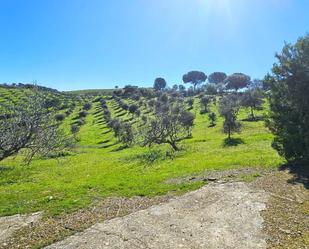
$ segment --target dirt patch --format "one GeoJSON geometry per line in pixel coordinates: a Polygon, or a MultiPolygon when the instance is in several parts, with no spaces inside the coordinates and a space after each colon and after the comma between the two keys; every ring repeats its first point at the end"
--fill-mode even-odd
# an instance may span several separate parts
{"type": "Polygon", "coordinates": [[[269,174],[265,177],[258,178],[256,181],[252,182],[252,186],[258,189],[262,189],[269,193],[270,198],[267,204],[267,209],[261,213],[265,220],[264,225],[265,233],[268,234],[267,245],[268,243],[268,248],[304,249],[309,247],[309,192],[306,188],[304,182],[298,183],[292,180],[296,177],[286,171],[279,171],[269,174]]]}
{"type": "Polygon", "coordinates": [[[49,249],[93,248],[110,249],[122,248],[129,249],[146,249],[150,248],[163,249],[185,248],[187,249],[210,248],[219,248],[223,249],[228,248],[241,249],[239,248],[253,249],[266,248],[266,238],[263,232],[263,219],[260,214],[260,211],[265,209],[268,196],[264,191],[251,189],[247,183],[234,182],[236,183],[216,184],[211,184],[202,188],[171,200],[165,203],[151,207],[145,210],[134,213],[121,218],[116,218],[103,223],[99,223],[84,231],[46,248],[49,249]]]}
{"type": "Polygon", "coordinates": [[[144,197],[124,198],[108,198],[88,208],[79,210],[70,214],[65,214],[60,216],[44,218],[40,221],[29,226],[24,227],[13,233],[12,237],[6,239],[4,242],[0,243],[0,248],[6,249],[23,248],[37,248],[45,246],[65,238],[71,235],[84,230],[96,223],[105,221],[117,217],[129,214],[169,200],[172,196],[163,196],[161,197],[148,198],[144,197]]]}
{"type": "Polygon", "coordinates": [[[275,170],[273,169],[248,168],[242,168],[240,169],[223,170],[218,170],[210,171],[208,170],[198,174],[192,176],[175,178],[170,179],[166,181],[165,182],[165,183],[170,184],[179,184],[197,182],[202,182],[200,181],[209,182],[216,182],[220,183],[240,181],[254,180],[254,178],[264,176],[275,170]]]}

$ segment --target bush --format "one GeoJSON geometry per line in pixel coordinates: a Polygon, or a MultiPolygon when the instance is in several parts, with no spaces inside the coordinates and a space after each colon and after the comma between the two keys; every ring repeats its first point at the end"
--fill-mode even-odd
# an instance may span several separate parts
{"type": "Polygon", "coordinates": [[[90,110],[92,106],[91,103],[85,103],[83,107],[83,110],[90,110]]]}
{"type": "Polygon", "coordinates": [[[132,115],[135,114],[138,109],[138,106],[134,104],[133,104],[129,106],[129,111],[132,115]]]}
{"type": "Polygon", "coordinates": [[[82,118],[86,117],[88,114],[86,111],[80,111],[79,113],[79,117],[82,118]]]}
{"type": "Polygon", "coordinates": [[[64,114],[56,114],[55,116],[55,120],[60,122],[64,120],[66,115],[64,114]]]}
{"type": "Polygon", "coordinates": [[[85,124],[85,120],[82,118],[80,119],[79,119],[74,123],[79,126],[80,126],[85,124]]]}
{"type": "Polygon", "coordinates": [[[80,129],[78,125],[76,124],[72,124],[71,127],[71,133],[74,134],[78,133],[80,129]]]}
{"type": "Polygon", "coordinates": [[[68,116],[74,111],[72,109],[68,109],[65,113],[66,116],[68,116]]]}

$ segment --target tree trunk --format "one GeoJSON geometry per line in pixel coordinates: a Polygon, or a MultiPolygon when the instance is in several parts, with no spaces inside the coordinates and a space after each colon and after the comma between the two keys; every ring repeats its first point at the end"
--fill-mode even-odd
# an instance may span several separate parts
{"type": "Polygon", "coordinates": [[[251,115],[253,119],[255,119],[253,109],[253,107],[251,107],[251,115]]]}
{"type": "Polygon", "coordinates": [[[169,141],[167,142],[170,144],[174,151],[179,151],[179,148],[177,147],[175,142],[169,141]]]}
{"type": "Polygon", "coordinates": [[[229,126],[228,131],[228,140],[232,139],[231,138],[231,130],[229,126]]]}

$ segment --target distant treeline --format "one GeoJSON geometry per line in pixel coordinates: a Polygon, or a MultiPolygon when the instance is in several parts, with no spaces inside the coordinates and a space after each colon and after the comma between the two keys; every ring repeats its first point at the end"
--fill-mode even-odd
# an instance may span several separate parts
{"type": "Polygon", "coordinates": [[[32,89],[36,88],[40,90],[52,92],[58,93],[59,91],[55,89],[47,87],[34,84],[26,83],[27,84],[21,83],[11,83],[13,84],[2,83],[1,85],[0,83],[0,87],[11,89],[18,89],[16,88],[23,89],[32,89]]]}

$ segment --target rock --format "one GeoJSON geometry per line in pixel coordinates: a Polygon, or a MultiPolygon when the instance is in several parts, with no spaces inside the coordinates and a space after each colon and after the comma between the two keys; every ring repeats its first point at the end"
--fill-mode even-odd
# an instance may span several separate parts
{"type": "Polygon", "coordinates": [[[10,237],[14,232],[26,226],[32,225],[36,222],[42,218],[42,212],[36,212],[38,213],[34,213],[26,215],[22,215],[18,214],[13,216],[0,217],[0,242],[4,241],[10,237]]]}
{"type": "Polygon", "coordinates": [[[266,209],[266,203],[268,196],[266,192],[252,189],[245,183],[229,183],[225,184],[210,184],[198,190],[188,193],[183,196],[175,198],[166,203],[160,204],[123,217],[119,217],[102,223],[98,223],[81,233],[78,233],[46,248],[51,249],[74,249],[78,248],[89,249],[93,248],[104,249],[141,249],[154,248],[158,249],[191,248],[226,249],[230,248],[237,249],[265,249],[267,245],[266,242],[266,236],[263,232],[263,219],[259,212],[266,209]]]}
{"type": "Polygon", "coordinates": [[[292,232],[290,230],[286,229],[279,228],[280,231],[287,234],[292,234],[292,232]]]}

